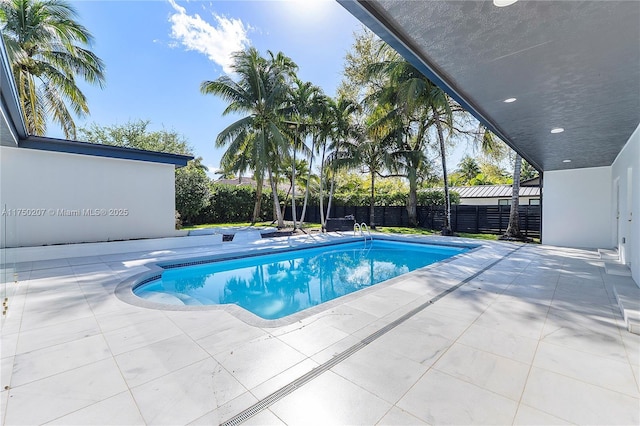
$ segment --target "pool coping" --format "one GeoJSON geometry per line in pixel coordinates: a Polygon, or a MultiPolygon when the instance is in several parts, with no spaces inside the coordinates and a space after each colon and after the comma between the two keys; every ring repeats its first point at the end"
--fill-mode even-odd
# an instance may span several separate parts
{"type": "Polygon", "coordinates": [[[310,247],[307,239],[287,240],[287,246],[282,246],[281,239],[273,238],[273,244],[269,247],[238,247],[228,252],[201,256],[185,255],[169,260],[152,261],[142,264],[149,270],[127,277],[117,285],[114,292],[118,299],[130,305],[150,309],[168,311],[225,311],[249,325],[264,328],[273,328],[293,324],[314,315],[336,307],[408,279],[412,279],[418,274],[428,270],[437,268],[482,249],[487,246],[466,241],[454,242],[450,241],[442,242],[423,236],[401,235],[371,234],[371,239],[461,248],[467,248],[468,250],[437,262],[393,278],[305,309],[282,318],[274,319],[265,319],[235,304],[203,305],[175,305],[153,302],[136,296],[132,291],[137,287],[159,278],[165,270],[174,268],[256,256],[300,250],[306,248],[316,248],[352,242],[363,241],[363,236],[350,236],[336,231],[338,237],[315,243],[310,247]]]}

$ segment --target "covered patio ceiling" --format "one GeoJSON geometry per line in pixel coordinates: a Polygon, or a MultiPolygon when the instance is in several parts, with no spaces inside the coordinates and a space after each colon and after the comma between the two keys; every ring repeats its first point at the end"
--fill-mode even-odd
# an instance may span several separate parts
{"type": "Polygon", "coordinates": [[[640,122],[640,1],[519,1],[507,7],[496,7],[492,1],[337,0],[350,12],[391,45],[516,150],[533,166],[544,171],[611,165],[640,122]],[[550,133],[554,128],[564,128],[562,133],[550,133]],[[508,98],[516,98],[515,102],[505,103],[508,98]]]}

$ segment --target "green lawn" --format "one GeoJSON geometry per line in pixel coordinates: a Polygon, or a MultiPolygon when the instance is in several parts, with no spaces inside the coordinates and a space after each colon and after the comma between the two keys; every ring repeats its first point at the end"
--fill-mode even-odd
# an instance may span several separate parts
{"type": "Polygon", "coordinates": [[[400,227],[385,227],[377,226],[375,230],[382,233],[397,234],[403,234],[426,235],[434,235],[435,231],[422,228],[400,227]]]}
{"type": "MultiPolygon", "coordinates": [[[[439,235],[439,232],[437,231],[422,228],[400,227],[375,227],[378,232],[393,234],[402,234],[425,235],[439,235]]],[[[494,240],[494,241],[498,239],[498,235],[486,234],[458,233],[456,233],[456,236],[467,238],[481,239],[486,240],[494,240]]]]}
{"type": "MultiPolygon", "coordinates": [[[[204,224],[188,226],[184,226],[180,229],[186,230],[190,230],[204,228],[228,227],[236,226],[241,227],[251,226],[251,222],[241,222],[237,223],[226,223],[204,224]]],[[[253,225],[255,226],[272,226],[271,220],[268,222],[259,222],[253,225]]]]}
{"type": "MultiPolygon", "coordinates": [[[[378,227],[375,229],[379,232],[393,234],[405,234],[428,235],[440,235],[439,231],[437,231],[421,228],[399,227],[378,227]]],[[[494,241],[498,241],[500,235],[490,234],[472,233],[456,232],[455,236],[466,238],[486,240],[494,241]]],[[[533,243],[540,243],[540,238],[533,238],[533,243]]]]}
{"type": "MultiPolygon", "coordinates": [[[[238,222],[236,223],[226,223],[204,224],[189,226],[184,226],[180,229],[186,230],[190,230],[204,228],[229,227],[246,227],[251,226],[251,222],[238,222]]],[[[266,221],[264,222],[257,222],[252,226],[261,227],[274,227],[277,225],[271,221],[266,221]]],[[[305,223],[303,227],[305,229],[319,229],[321,224],[305,223]]],[[[284,222],[288,226],[292,226],[292,222],[284,222]]]]}
{"type": "MultiPolygon", "coordinates": [[[[388,234],[400,234],[423,235],[439,235],[439,231],[436,231],[423,228],[399,227],[382,227],[378,226],[375,231],[388,234]]],[[[205,224],[183,227],[184,230],[191,230],[201,228],[230,227],[243,227],[250,226],[251,222],[241,222],[239,223],[227,223],[205,224]]],[[[500,235],[486,234],[478,234],[457,232],[456,236],[467,238],[486,240],[497,241],[499,236],[500,235]]],[[[264,222],[259,222],[253,225],[255,226],[272,227],[276,225],[271,221],[264,222]]],[[[320,224],[309,223],[305,223],[304,229],[320,229],[320,224]]],[[[534,243],[540,243],[539,238],[534,238],[534,243]]],[[[292,226],[291,222],[287,222],[287,226],[292,226]]]]}

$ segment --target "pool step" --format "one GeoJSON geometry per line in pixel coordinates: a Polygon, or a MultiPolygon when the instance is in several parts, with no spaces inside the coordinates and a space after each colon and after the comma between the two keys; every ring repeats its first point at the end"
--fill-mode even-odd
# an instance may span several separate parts
{"type": "MultiPolygon", "coordinates": [[[[613,285],[613,291],[616,302],[624,319],[627,330],[632,333],[640,335],[640,288],[631,280],[621,279],[617,279],[613,285]]],[[[627,265],[620,263],[619,252],[615,249],[598,249],[600,257],[604,262],[605,271],[608,275],[612,275],[624,277],[632,277],[630,269],[627,265]]]]}
{"type": "Polygon", "coordinates": [[[632,333],[640,335],[640,288],[631,281],[625,281],[623,282],[618,282],[614,284],[613,289],[616,300],[622,314],[628,330],[632,333]]]}

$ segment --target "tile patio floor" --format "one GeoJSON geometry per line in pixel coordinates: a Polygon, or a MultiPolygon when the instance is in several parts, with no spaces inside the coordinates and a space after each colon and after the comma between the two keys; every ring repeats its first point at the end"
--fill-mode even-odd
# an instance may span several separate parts
{"type": "MultiPolygon", "coordinates": [[[[113,294],[117,283],[144,270],[144,261],[204,254],[209,251],[243,249],[238,243],[224,243],[221,249],[204,248],[18,263],[19,282],[2,328],[1,367],[1,417],[4,424],[118,424],[220,424],[452,286],[499,260],[496,264],[246,421],[250,424],[325,425],[340,424],[640,424],[640,336],[626,332],[613,298],[612,283],[630,278],[606,274],[597,252],[535,245],[522,246],[506,243],[483,242],[483,248],[449,262],[415,272],[393,282],[348,297],[313,315],[290,324],[273,327],[251,325],[225,310],[187,311],[152,310],[125,303],[113,294]]],[[[252,244],[282,243],[266,239],[252,244]]]]}

